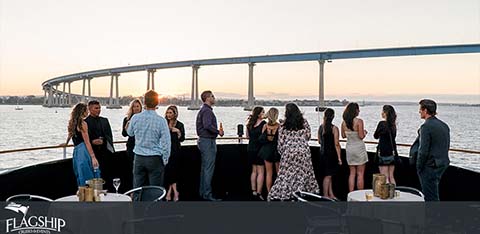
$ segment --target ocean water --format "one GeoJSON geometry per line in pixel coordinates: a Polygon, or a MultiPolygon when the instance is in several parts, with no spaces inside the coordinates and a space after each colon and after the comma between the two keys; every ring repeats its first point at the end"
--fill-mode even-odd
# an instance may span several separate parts
{"type": "MultiPolygon", "coordinates": [[[[40,106],[23,106],[23,110],[14,110],[16,106],[6,105],[0,105],[0,151],[14,149],[58,145],[65,141],[67,133],[66,129],[71,109],[67,108],[47,108],[40,106]]],[[[451,130],[451,148],[466,149],[480,151],[480,107],[464,106],[440,106],[438,110],[438,117],[447,123],[451,130]]],[[[51,149],[16,153],[0,154],[0,170],[15,167],[33,164],[50,160],[63,158],[63,149],[51,149]]],[[[424,122],[419,117],[417,105],[394,106],[398,116],[397,120],[398,124],[397,143],[412,144],[416,137],[418,128],[424,122]]],[[[243,107],[214,107],[218,121],[223,123],[226,136],[236,136],[237,124],[245,124],[249,112],[243,111],[243,107]]],[[[365,122],[365,127],[368,132],[365,141],[376,141],[373,137],[373,133],[377,124],[381,119],[381,106],[362,106],[360,116],[365,122]]],[[[113,110],[102,107],[101,115],[109,119],[115,141],[127,140],[121,134],[121,127],[127,108],[113,110]]],[[[450,156],[452,164],[480,172],[480,155],[476,154],[456,153],[452,152],[450,156]]],[[[196,137],[195,128],[195,118],[198,111],[190,111],[185,107],[179,107],[179,120],[185,124],[187,137],[196,137]]],[[[319,125],[324,114],[315,112],[314,107],[300,107],[312,128],[312,138],[316,138],[319,125]]],[[[341,117],[344,107],[333,107],[336,115],[333,123],[339,127],[341,121],[341,117]]],[[[408,155],[409,147],[399,147],[399,154],[408,155]]],[[[125,149],[124,144],[115,144],[116,151],[125,149]]],[[[159,107],[157,113],[163,115],[167,107],[159,107]]],[[[284,107],[277,107],[280,111],[280,118],[284,117],[284,107]]],[[[367,149],[374,152],[376,146],[367,144],[367,149]]],[[[67,157],[71,157],[73,148],[67,148],[67,157]]],[[[184,144],[196,144],[193,141],[184,144]]],[[[312,146],[317,142],[311,141],[312,146]]]]}

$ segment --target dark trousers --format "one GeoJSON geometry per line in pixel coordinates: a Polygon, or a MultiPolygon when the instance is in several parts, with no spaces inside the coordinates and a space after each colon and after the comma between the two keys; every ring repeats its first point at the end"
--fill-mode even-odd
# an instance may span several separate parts
{"type": "Polygon", "coordinates": [[[212,188],[211,184],[214,171],[215,167],[216,151],[217,153],[216,143],[216,139],[204,138],[200,137],[197,142],[201,155],[201,168],[200,183],[200,187],[199,192],[201,197],[205,199],[209,199],[213,198],[212,192],[212,188]]]}
{"type": "Polygon", "coordinates": [[[434,167],[436,166],[425,166],[423,170],[419,171],[417,170],[422,190],[425,196],[425,201],[439,201],[439,184],[442,176],[448,166],[434,167]]]}
{"type": "Polygon", "coordinates": [[[133,172],[134,182],[133,184],[134,188],[140,187],[148,185],[163,186],[164,180],[164,167],[163,160],[161,156],[142,156],[136,154],[134,160],[133,172]]]}

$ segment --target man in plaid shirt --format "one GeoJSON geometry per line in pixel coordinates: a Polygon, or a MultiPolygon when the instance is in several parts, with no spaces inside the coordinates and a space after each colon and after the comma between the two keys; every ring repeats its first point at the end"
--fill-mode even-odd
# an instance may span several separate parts
{"type": "Polygon", "coordinates": [[[168,125],[164,117],[161,116],[156,113],[156,107],[159,103],[158,99],[158,95],[154,90],[149,90],[144,96],[146,110],[140,113],[134,115],[128,123],[127,132],[128,136],[135,136],[135,146],[133,151],[135,152],[133,173],[134,179],[133,184],[135,188],[147,185],[163,186],[164,174],[164,169],[168,161],[170,155],[171,145],[170,135],[168,125]]]}

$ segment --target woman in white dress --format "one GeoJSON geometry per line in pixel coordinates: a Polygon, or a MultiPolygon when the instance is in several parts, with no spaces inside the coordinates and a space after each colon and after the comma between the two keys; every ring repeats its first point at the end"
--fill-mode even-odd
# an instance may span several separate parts
{"type": "Polygon", "coordinates": [[[360,112],[358,103],[349,103],[346,107],[343,114],[343,120],[341,128],[341,133],[343,138],[347,138],[346,151],[346,155],[347,163],[349,166],[350,171],[349,178],[349,191],[353,191],[355,188],[355,179],[356,181],[357,189],[362,190],[364,187],[364,177],[365,163],[368,162],[368,156],[366,150],[365,144],[363,140],[368,132],[364,128],[364,124],[363,120],[357,117],[360,112]]]}

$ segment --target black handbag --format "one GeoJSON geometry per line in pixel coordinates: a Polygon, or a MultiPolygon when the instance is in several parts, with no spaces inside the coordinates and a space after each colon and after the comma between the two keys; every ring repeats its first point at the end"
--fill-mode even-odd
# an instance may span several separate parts
{"type": "Polygon", "coordinates": [[[395,144],[393,144],[393,137],[389,129],[390,142],[394,153],[394,155],[386,156],[381,156],[379,147],[377,144],[377,150],[375,156],[375,160],[377,164],[382,165],[389,165],[393,163],[396,164],[401,165],[402,163],[402,161],[399,156],[395,144]]]}
{"type": "Polygon", "coordinates": [[[377,164],[382,165],[388,165],[392,164],[392,162],[396,161],[395,157],[396,157],[395,155],[387,156],[380,156],[380,151],[378,146],[377,145],[377,150],[375,156],[375,160],[377,164]]]}

